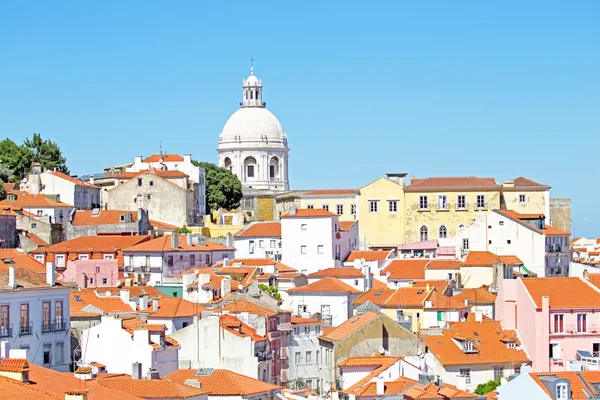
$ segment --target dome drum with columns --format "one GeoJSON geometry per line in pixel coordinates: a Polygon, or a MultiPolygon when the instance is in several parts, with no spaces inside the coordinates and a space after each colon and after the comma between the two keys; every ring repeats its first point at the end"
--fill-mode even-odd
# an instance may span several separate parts
{"type": "Polygon", "coordinates": [[[239,109],[227,121],[219,137],[218,154],[218,162],[220,166],[230,170],[237,175],[245,189],[251,189],[281,191],[289,191],[288,172],[288,156],[287,137],[278,119],[267,109],[262,97],[262,81],[257,78],[252,67],[250,76],[243,83],[242,101],[239,109]]]}

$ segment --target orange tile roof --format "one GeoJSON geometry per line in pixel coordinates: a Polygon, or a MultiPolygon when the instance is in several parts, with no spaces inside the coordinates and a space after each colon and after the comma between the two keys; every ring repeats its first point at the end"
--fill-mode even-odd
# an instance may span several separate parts
{"type": "Polygon", "coordinates": [[[335,342],[345,338],[380,317],[379,313],[375,311],[369,311],[364,314],[352,317],[339,326],[328,332],[326,332],[324,328],[323,334],[320,338],[327,341],[331,342],[335,342]]]}
{"type": "Polygon", "coordinates": [[[517,257],[513,255],[497,255],[492,253],[488,251],[470,251],[467,256],[466,260],[460,264],[466,266],[480,266],[485,267],[492,266],[497,263],[501,263],[509,265],[523,265],[522,261],[517,257]]]}
{"type": "Polygon", "coordinates": [[[179,235],[178,246],[175,250],[171,245],[171,235],[166,235],[164,236],[131,246],[124,249],[125,252],[149,252],[172,251],[194,251],[198,252],[209,251],[222,251],[233,250],[223,245],[207,241],[205,245],[201,245],[193,244],[189,247],[186,243],[186,235],[179,235]]]}
{"type": "Polygon", "coordinates": [[[435,288],[438,293],[443,294],[445,293],[447,288],[450,283],[450,280],[415,280],[409,283],[409,287],[426,288],[428,284],[431,288],[435,288]]]}
{"type": "Polygon", "coordinates": [[[467,176],[465,177],[444,177],[416,178],[412,178],[409,186],[405,187],[405,191],[417,191],[429,189],[446,189],[450,190],[457,189],[484,189],[498,190],[502,187],[496,183],[494,178],[482,178],[471,176],[467,176]]]}
{"type": "Polygon", "coordinates": [[[145,310],[139,310],[145,312],[150,312],[148,318],[168,319],[182,317],[190,317],[201,314],[203,312],[208,310],[207,308],[199,304],[191,302],[182,298],[164,296],[158,299],[158,310],[153,312],[153,305],[149,303],[149,307],[145,310]]]}
{"type": "Polygon", "coordinates": [[[356,357],[347,357],[343,362],[338,363],[338,367],[373,367],[373,370],[368,373],[365,377],[361,379],[353,385],[342,391],[343,393],[352,394],[356,396],[364,396],[365,389],[364,386],[370,383],[370,381],[380,375],[399,361],[400,361],[402,357],[384,356],[376,354],[370,357],[364,357],[360,356],[356,357]]]}
{"type": "Polygon", "coordinates": [[[86,186],[86,187],[99,189],[101,188],[88,182],[83,181],[75,177],[70,176],[59,171],[47,170],[48,173],[55,176],[80,186],[86,186]]]}
{"type": "Polygon", "coordinates": [[[600,289],[600,273],[591,273],[590,272],[588,281],[595,286],[600,289]]]}
{"type": "Polygon", "coordinates": [[[431,261],[427,259],[398,259],[392,261],[389,265],[380,272],[380,275],[387,275],[389,272],[388,280],[405,279],[425,279],[425,267],[431,261]]]}
{"type": "Polygon", "coordinates": [[[520,280],[533,299],[537,308],[542,308],[542,296],[549,296],[549,304],[550,308],[562,309],[565,308],[597,308],[600,303],[600,292],[594,288],[594,286],[576,277],[552,277],[548,278],[525,278],[520,280]]]}
{"type": "Polygon", "coordinates": [[[0,260],[9,258],[14,260],[13,261],[15,268],[20,268],[29,270],[33,272],[41,273],[45,273],[46,269],[45,265],[39,262],[23,252],[17,249],[0,249],[0,260]]]}
{"type": "Polygon", "coordinates": [[[328,276],[306,286],[297,287],[293,288],[287,290],[288,293],[337,293],[358,294],[362,292],[342,282],[338,279],[332,276],[328,276]]]}
{"type": "Polygon", "coordinates": [[[461,390],[454,386],[447,384],[443,384],[443,386],[439,387],[433,383],[429,383],[426,385],[416,385],[406,390],[402,393],[406,400],[423,399],[442,399],[473,398],[479,398],[477,394],[461,390]]]}
{"type": "Polygon", "coordinates": [[[211,396],[243,396],[256,395],[262,393],[269,393],[281,389],[281,387],[255,379],[224,369],[216,369],[208,376],[196,376],[196,369],[180,369],[167,374],[164,378],[174,382],[183,383],[189,379],[194,379],[199,381],[202,385],[202,389],[208,391],[211,396]]]}
{"type": "Polygon", "coordinates": [[[432,292],[430,296],[426,299],[431,301],[431,307],[426,307],[426,309],[431,310],[461,310],[470,309],[471,306],[457,300],[452,297],[443,295],[443,294],[436,292],[432,292]]]}
{"type": "Polygon", "coordinates": [[[423,303],[429,294],[425,288],[421,287],[402,287],[397,289],[370,289],[353,301],[353,305],[357,306],[369,301],[378,306],[384,308],[396,308],[400,307],[405,308],[414,308],[423,309],[423,303]]]}
{"type": "Polygon", "coordinates": [[[321,208],[317,208],[313,209],[297,209],[295,214],[288,213],[282,214],[280,218],[293,218],[316,217],[332,217],[338,215],[331,212],[321,208]]]}
{"type": "Polygon", "coordinates": [[[58,396],[53,393],[45,392],[31,385],[22,383],[12,379],[4,377],[0,377],[0,400],[11,400],[15,399],[22,400],[63,400],[63,397],[58,396]]]}
{"type": "MultiPolygon", "coordinates": [[[[542,184],[539,183],[527,178],[523,177],[518,177],[514,179],[513,180],[514,188],[518,190],[522,190],[523,188],[536,189],[550,189],[550,186],[542,184]]],[[[511,188],[507,188],[503,187],[503,191],[504,190],[510,189],[511,188]]]]}
{"type": "Polygon", "coordinates": [[[460,270],[460,261],[456,260],[433,259],[427,264],[426,269],[429,270],[460,270]]]}
{"type": "Polygon", "coordinates": [[[69,253],[86,253],[99,252],[114,253],[134,245],[150,240],[151,236],[140,235],[136,236],[107,235],[99,236],[84,236],[34,250],[30,253],[37,254],[46,254],[50,253],[54,254],[69,253]]]}
{"type": "Polygon", "coordinates": [[[246,313],[260,315],[266,315],[270,316],[278,314],[277,312],[246,300],[238,300],[233,302],[225,304],[223,307],[223,310],[233,314],[242,313],[246,313]]]}
{"type": "Polygon", "coordinates": [[[310,318],[303,318],[292,316],[291,317],[291,322],[293,325],[306,324],[323,324],[323,321],[321,320],[310,318]]]}
{"type": "Polygon", "coordinates": [[[358,194],[359,189],[316,189],[318,190],[313,190],[303,194],[305,195],[303,196],[316,196],[339,195],[354,195],[358,194]]]}
{"type": "Polygon", "coordinates": [[[521,214],[512,210],[494,210],[495,212],[503,215],[513,220],[514,221],[518,222],[532,230],[539,233],[552,236],[560,236],[569,235],[571,233],[560,230],[549,225],[545,224],[545,229],[539,229],[525,221],[532,219],[537,219],[544,216],[542,214],[538,214],[534,215],[528,214],[521,214]]]}
{"type": "Polygon", "coordinates": [[[469,304],[495,304],[496,298],[496,294],[492,293],[488,290],[488,287],[484,285],[484,286],[478,288],[464,289],[463,288],[462,292],[455,295],[452,297],[456,300],[464,303],[465,300],[468,300],[469,304]]]}
{"type": "MultiPolygon", "coordinates": [[[[417,381],[404,377],[400,377],[396,380],[391,382],[384,382],[384,391],[383,396],[391,396],[402,394],[407,390],[411,388],[416,385],[417,381]]],[[[353,391],[355,397],[373,397],[377,398],[382,396],[377,394],[376,382],[373,381],[368,383],[359,389],[353,391]]]]}
{"type": "Polygon", "coordinates": [[[132,218],[131,217],[132,222],[138,222],[138,215],[137,211],[104,210],[99,211],[98,215],[93,215],[93,210],[76,210],[73,216],[71,223],[74,226],[88,226],[107,225],[122,224],[121,219],[121,215],[126,214],[131,214],[132,218]]]}
{"type": "Polygon", "coordinates": [[[3,358],[0,362],[0,371],[7,372],[23,372],[29,370],[29,365],[26,359],[3,358]]]}
{"type": "Polygon", "coordinates": [[[25,236],[29,239],[36,245],[39,247],[48,246],[49,244],[41,239],[40,237],[30,232],[25,230],[26,231],[23,231],[25,236]]]}
{"type": "MultiPolygon", "coordinates": [[[[239,263],[249,267],[264,267],[275,264],[275,268],[277,272],[297,272],[297,270],[284,264],[268,258],[255,258],[244,259],[238,258],[240,259],[233,259],[229,261],[229,268],[233,268],[232,266],[239,263]]],[[[222,261],[214,265],[214,267],[222,268],[222,261]]]]}
{"type": "Polygon", "coordinates": [[[450,323],[450,328],[443,331],[441,335],[424,336],[430,352],[434,354],[444,366],[455,365],[488,364],[513,364],[518,365],[531,362],[524,350],[516,348],[507,348],[506,339],[514,339],[519,344],[517,333],[512,330],[503,330],[500,321],[485,319],[481,322],[476,322],[472,318],[468,321],[450,323]],[[457,338],[471,338],[473,342],[474,353],[466,353],[453,340],[457,338]]]}
{"type": "Polygon", "coordinates": [[[385,289],[387,288],[387,284],[378,280],[374,278],[372,280],[372,288],[375,289],[385,289]]]}
{"type": "Polygon", "coordinates": [[[147,399],[151,399],[158,398],[162,399],[167,398],[171,399],[190,398],[209,393],[204,389],[200,389],[180,383],[173,382],[167,379],[137,379],[116,377],[114,378],[97,379],[100,386],[147,399]]]}
{"type": "Polygon", "coordinates": [[[236,237],[281,237],[281,222],[270,222],[255,222],[243,228],[234,235],[236,237]]]}
{"type": "Polygon", "coordinates": [[[7,193],[13,191],[16,185],[16,183],[4,183],[4,186],[7,193]]]}
{"type": "MultiPolygon", "coordinates": [[[[138,285],[136,286],[110,287],[103,287],[96,289],[100,294],[104,294],[109,291],[113,296],[119,296],[122,289],[126,289],[129,290],[130,298],[139,297],[144,294],[148,295],[149,298],[164,296],[164,294],[154,286],[144,285],[138,285]]],[[[95,290],[90,288],[89,290],[95,290]]]]}
{"type": "Polygon", "coordinates": [[[24,192],[20,192],[14,201],[11,201],[7,199],[0,201],[0,206],[8,206],[13,209],[18,208],[54,208],[59,207],[70,208],[74,208],[73,206],[57,201],[51,199],[41,194],[31,194],[24,192]]]}
{"type": "Polygon", "coordinates": [[[118,179],[128,180],[143,174],[152,174],[165,179],[172,178],[185,178],[190,177],[182,171],[176,170],[141,170],[137,172],[124,172],[118,175],[117,178],[118,179]]]}
{"type": "Polygon", "coordinates": [[[70,307],[71,317],[82,317],[98,315],[95,310],[93,311],[83,311],[89,306],[100,310],[105,313],[134,313],[135,311],[130,305],[123,302],[120,297],[114,297],[98,296],[93,289],[86,289],[88,290],[75,291],[71,292],[69,301],[70,307]]]}
{"type": "Polygon", "coordinates": [[[364,278],[364,274],[358,269],[353,267],[336,267],[332,268],[328,268],[323,270],[317,271],[308,275],[309,278],[321,278],[331,276],[329,277],[344,278],[364,278]]]}
{"type": "Polygon", "coordinates": [[[155,220],[151,219],[149,221],[152,226],[157,229],[175,229],[179,228],[178,226],[155,220]]]}
{"type": "Polygon", "coordinates": [[[184,158],[176,154],[165,154],[161,155],[157,154],[155,154],[148,157],[141,162],[147,163],[158,162],[159,162],[162,156],[162,158],[163,162],[183,162],[184,158]]]}
{"type": "Polygon", "coordinates": [[[242,337],[249,337],[255,342],[260,342],[268,340],[265,336],[260,335],[256,333],[256,330],[230,314],[226,314],[221,316],[220,320],[221,322],[221,326],[228,330],[231,333],[237,336],[242,337]]]}
{"type": "Polygon", "coordinates": [[[593,384],[600,382],[600,371],[571,371],[567,372],[543,373],[528,373],[531,377],[549,397],[551,399],[555,399],[555,394],[551,393],[543,382],[541,378],[546,377],[554,377],[567,380],[570,382],[571,393],[570,393],[568,398],[573,400],[584,399],[598,398],[600,394],[594,387],[593,384]],[[590,393],[593,389],[594,392],[590,393]]]}
{"type": "MultiPolygon", "coordinates": [[[[74,288],[71,284],[56,281],[55,286],[52,286],[47,283],[45,275],[28,269],[19,268],[15,268],[15,276],[16,290],[8,286],[8,266],[0,263],[0,292],[16,292],[32,290],[53,290],[69,288],[74,288]]],[[[19,296],[16,293],[15,296],[19,296]]]]}
{"type": "Polygon", "coordinates": [[[391,251],[374,251],[351,251],[346,260],[346,262],[352,262],[357,259],[363,259],[363,258],[367,261],[379,261],[386,260],[390,254],[391,251]]]}
{"type": "Polygon", "coordinates": [[[339,221],[339,230],[342,232],[349,232],[353,225],[357,224],[357,221],[339,221]]]}

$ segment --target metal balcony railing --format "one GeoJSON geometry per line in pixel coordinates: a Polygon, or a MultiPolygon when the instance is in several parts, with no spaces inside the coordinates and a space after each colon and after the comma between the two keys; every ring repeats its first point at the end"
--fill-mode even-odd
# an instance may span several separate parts
{"type": "Polygon", "coordinates": [[[52,322],[48,321],[42,323],[41,328],[42,333],[46,333],[53,332],[53,326],[52,322]]]}
{"type": "Polygon", "coordinates": [[[66,331],[67,329],[67,323],[64,321],[60,321],[58,322],[54,322],[53,327],[55,328],[53,328],[55,332],[59,332],[66,331]]]}
{"type": "Polygon", "coordinates": [[[12,335],[12,324],[8,326],[0,326],[0,337],[11,337],[12,335]]]}
{"type": "Polygon", "coordinates": [[[565,324],[561,327],[555,327],[552,323],[550,329],[550,335],[563,335],[570,334],[568,335],[593,334],[600,334],[600,325],[592,324],[587,323],[587,324],[579,326],[576,324],[565,324]]]}
{"type": "MultiPolygon", "coordinates": [[[[150,266],[141,266],[140,268],[141,272],[144,272],[149,273],[150,271],[150,266]]],[[[171,266],[173,265],[168,265],[171,266]]]]}
{"type": "Polygon", "coordinates": [[[67,324],[66,322],[61,320],[57,321],[53,320],[54,321],[50,321],[42,322],[41,327],[42,333],[62,332],[67,330],[67,324]]]}
{"type": "Polygon", "coordinates": [[[29,324],[24,323],[20,325],[19,333],[21,337],[22,336],[31,335],[33,332],[33,323],[29,323],[29,324]]]}

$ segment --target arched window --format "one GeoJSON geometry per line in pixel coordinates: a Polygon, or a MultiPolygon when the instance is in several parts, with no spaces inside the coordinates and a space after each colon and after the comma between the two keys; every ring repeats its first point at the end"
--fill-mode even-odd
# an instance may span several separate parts
{"type": "Polygon", "coordinates": [[[447,238],[447,229],[445,225],[441,225],[439,229],[439,233],[438,237],[441,239],[443,238],[447,238]]]}
{"type": "Polygon", "coordinates": [[[279,176],[279,161],[278,157],[274,156],[275,157],[272,157],[269,163],[269,178],[272,180],[277,180],[279,176]]]}
{"type": "Polygon", "coordinates": [[[423,242],[428,240],[428,229],[427,227],[423,225],[420,229],[420,241],[423,242]]]}
{"type": "Polygon", "coordinates": [[[224,160],[224,168],[230,171],[232,171],[232,163],[230,158],[228,157],[227,156],[224,160]]]}
{"type": "Polygon", "coordinates": [[[246,179],[253,179],[256,177],[257,173],[256,169],[257,167],[255,158],[250,156],[251,157],[247,157],[244,161],[244,165],[245,175],[246,179]]]}

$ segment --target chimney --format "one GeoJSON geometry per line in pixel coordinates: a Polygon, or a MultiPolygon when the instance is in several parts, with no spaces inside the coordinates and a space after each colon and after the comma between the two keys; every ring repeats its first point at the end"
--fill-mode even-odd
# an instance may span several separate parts
{"type": "Polygon", "coordinates": [[[202,389],[202,383],[195,379],[188,379],[184,381],[184,385],[190,386],[195,388],[198,389],[202,389]]]}
{"type": "Polygon", "coordinates": [[[223,259],[223,265],[224,267],[228,267],[229,265],[229,261],[230,261],[227,257],[223,259]]]}
{"type": "Polygon", "coordinates": [[[142,156],[135,156],[134,159],[134,164],[138,164],[142,162],[142,156]]]}
{"type": "Polygon", "coordinates": [[[142,379],[142,364],[138,362],[134,362],[132,365],[132,379],[142,379]]]}
{"type": "Polygon", "coordinates": [[[297,209],[296,207],[292,207],[289,212],[290,217],[291,216],[295,216],[297,213],[297,209]]]}
{"type": "Polygon", "coordinates": [[[221,282],[221,297],[223,297],[230,293],[231,289],[231,282],[229,278],[223,278],[221,282]]]}
{"type": "Polygon", "coordinates": [[[191,233],[187,233],[185,237],[186,239],[186,245],[189,247],[193,246],[192,245],[192,235],[191,233]]]}
{"type": "Polygon", "coordinates": [[[6,340],[1,342],[0,343],[0,360],[4,358],[10,358],[9,354],[10,352],[10,342],[6,340]]]}
{"type": "Polygon", "coordinates": [[[90,175],[89,178],[89,183],[93,185],[94,185],[94,179],[93,175],[90,175]]]}
{"type": "Polygon", "coordinates": [[[431,290],[431,286],[428,282],[426,285],[426,292],[430,292],[431,290]]]}
{"type": "Polygon", "coordinates": [[[469,306],[469,302],[468,298],[465,298],[464,301],[465,306],[469,306]]]}
{"type": "Polygon", "coordinates": [[[120,292],[120,297],[123,302],[128,303],[129,303],[130,299],[130,293],[128,289],[121,289],[120,292]]]}
{"type": "Polygon", "coordinates": [[[152,368],[148,370],[147,375],[147,379],[151,379],[149,380],[156,379],[160,379],[160,374],[158,370],[152,368]]]}
{"type": "Polygon", "coordinates": [[[383,396],[385,391],[384,386],[384,382],[382,377],[377,377],[376,380],[376,392],[377,396],[383,396]]]}
{"type": "Polygon", "coordinates": [[[148,308],[148,294],[142,294],[139,298],[139,306],[140,310],[144,310],[148,308]]]}
{"type": "Polygon", "coordinates": [[[8,286],[13,289],[17,289],[16,288],[15,267],[14,264],[10,264],[9,267],[9,273],[8,286]]]}
{"type": "Polygon", "coordinates": [[[153,311],[158,311],[159,307],[159,300],[158,298],[154,298],[152,301],[153,311]]]}
{"type": "Polygon", "coordinates": [[[46,280],[47,284],[51,286],[55,286],[56,278],[56,273],[55,269],[54,264],[53,262],[46,262],[46,280]]]}
{"type": "Polygon", "coordinates": [[[191,163],[191,154],[184,154],[184,163],[191,163]]]}
{"type": "Polygon", "coordinates": [[[475,321],[478,322],[482,322],[482,311],[478,310],[479,311],[475,311],[475,321]]]}
{"type": "Polygon", "coordinates": [[[81,274],[81,280],[80,289],[86,289],[87,287],[87,278],[85,273],[83,271],[81,274]]]}
{"type": "Polygon", "coordinates": [[[171,236],[171,248],[173,249],[177,249],[179,246],[179,235],[174,233],[172,233],[171,236]]]}
{"type": "Polygon", "coordinates": [[[65,392],[65,400],[87,400],[87,394],[88,394],[87,390],[69,390],[65,392]]]}

